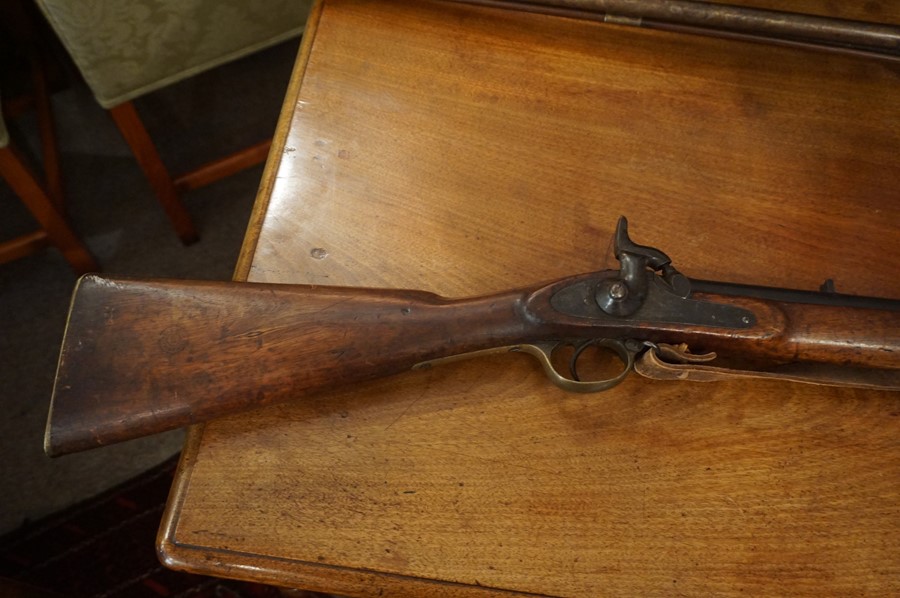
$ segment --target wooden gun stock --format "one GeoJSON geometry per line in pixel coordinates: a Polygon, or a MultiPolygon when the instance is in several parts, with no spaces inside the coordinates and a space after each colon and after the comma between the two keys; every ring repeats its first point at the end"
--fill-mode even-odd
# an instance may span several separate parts
{"type": "Polygon", "coordinates": [[[514,350],[526,345],[545,351],[546,343],[590,344],[600,339],[614,339],[630,357],[662,343],[687,343],[695,353],[713,351],[749,362],[775,365],[803,362],[878,370],[896,380],[900,369],[900,313],[894,309],[821,305],[706,292],[670,300],[689,315],[641,310],[628,317],[613,317],[599,313],[593,297],[568,307],[559,297],[604,285],[620,272],[608,271],[569,278],[546,285],[469,299],[449,300],[428,292],[223,282],[147,281],[84,276],[75,289],[57,373],[45,443],[47,454],[60,455],[181,427],[249,408],[306,396],[332,387],[403,372],[425,362],[498,347],[514,350]],[[727,324],[711,306],[736,312],[737,322],[727,324]]]}
{"type": "Polygon", "coordinates": [[[448,301],[426,292],[244,283],[114,280],[89,275],[80,279],[73,296],[55,383],[45,443],[47,454],[58,455],[181,427],[254,406],[265,405],[334,386],[402,372],[418,362],[445,356],[450,352],[466,352],[509,343],[521,338],[525,325],[515,312],[520,294],[511,293],[463,302],[448,301]]]}

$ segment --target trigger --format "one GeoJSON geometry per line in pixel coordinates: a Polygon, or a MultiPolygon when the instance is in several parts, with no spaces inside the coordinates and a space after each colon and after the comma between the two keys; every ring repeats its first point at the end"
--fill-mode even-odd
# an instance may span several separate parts
{"type": "Polygon", "coordinates": [[[717,356],[716,352],[711,352],[703,354],[693,354],[686,343],[681,343],[677,345],[672,345],[663,343],[653,344],[655,351],[659,357],[671,363],[685,364],[694,363],[706,363],[714,360],[717,356]]]}

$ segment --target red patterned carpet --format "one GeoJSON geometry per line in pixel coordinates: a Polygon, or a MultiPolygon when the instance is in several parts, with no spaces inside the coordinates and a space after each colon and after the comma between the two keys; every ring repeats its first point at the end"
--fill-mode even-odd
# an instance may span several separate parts
{"type": "Polygon", "coordinates": [[[73,598],[90,597],[170,597],[261,598],[280,595],[277,589],[259,585],[187,574],[166,569],[158,561],[155,550],[155,539],[177,462],[175,458],[101,495],[0,538],[0,577],[73,598]]]}

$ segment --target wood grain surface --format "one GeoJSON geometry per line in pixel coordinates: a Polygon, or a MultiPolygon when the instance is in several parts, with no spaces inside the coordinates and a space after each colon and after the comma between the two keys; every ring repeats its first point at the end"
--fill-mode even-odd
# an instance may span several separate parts
{"type": "MultiPolygon", "coordinates": [[[[680,270],[691,277],[810,289],[831,277],[842,292],[900,297],[898,69],[888,63],[436,2],[399,3],[356,0],[325,0],[313,13],[236,277],[265,282],[419,288],[450,297],[483,294],[615,265],[608,246],[618,215],[628,215],[634,240],[666,250],[680,270]]],[[[612,391],[595,395],[568,395],[552,386],[528,356],[511,355],[447,365],[192,428],[158,541],[162,560],[175,568],[358,596],[453,596],[892,595],[900,593],[900,405],[896,394],[758,381],[701,384],[629,379],[612,391]]]]}

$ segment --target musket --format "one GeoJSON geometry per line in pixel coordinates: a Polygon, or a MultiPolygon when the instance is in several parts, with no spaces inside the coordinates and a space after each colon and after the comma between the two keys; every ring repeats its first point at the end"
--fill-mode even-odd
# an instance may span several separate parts
{"type": "Polygon", "coordinates": [[[826,16],[694,0],[453,0],[462,3],[607,22],[613,24],[717,37],[803,47],[834,52],[853,54],[893,61],[900,60],[900,26],[894,24],[870,22],[826,16]]]}
{"type": "Polygon", "coordinates": [[[124,279],[85,275],[75,287],[61,350],[45,439],[45,452],[54,456],[135,438],[278,402],[309,397],[318,391],[491,353],[526,353],[537,358],[552,382],[570,392],[592,392],[611,389],[633,371],[658,380],[716,380],[750,376],[811,383],[900,390],[900,300],[843,295],[828,289],[810,292],[692,280],[678,272],[665,252],[631,241],[625,218],[619,220],[613,244],[619,267],[484,296],[451,300],[425,291],[231,282],[124,279]],[[611,354],[621,366],[609,375],[586,375],[603,352],[611,354]]]}

